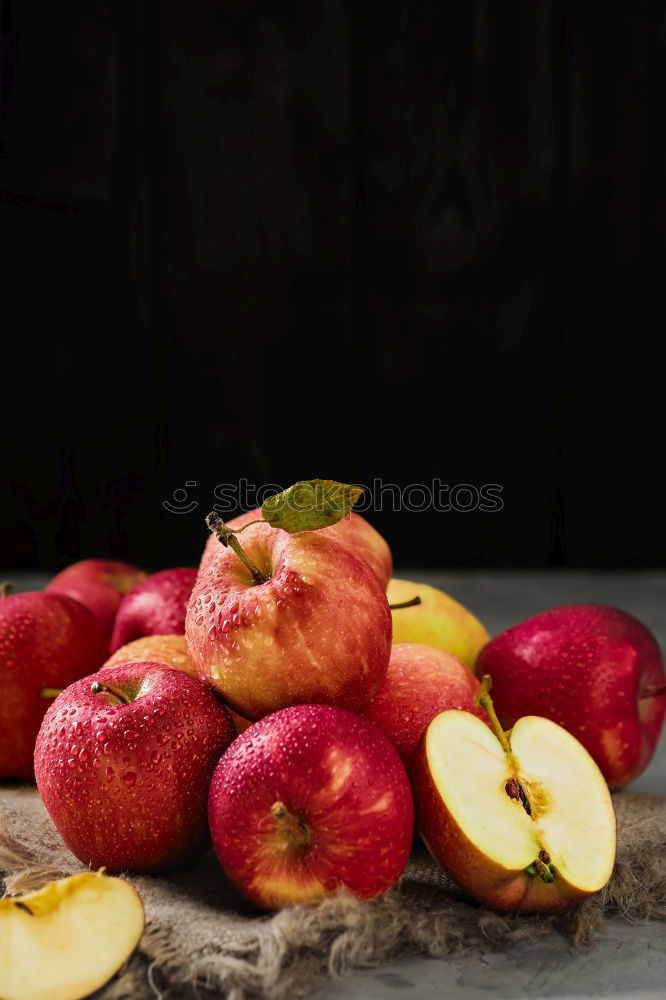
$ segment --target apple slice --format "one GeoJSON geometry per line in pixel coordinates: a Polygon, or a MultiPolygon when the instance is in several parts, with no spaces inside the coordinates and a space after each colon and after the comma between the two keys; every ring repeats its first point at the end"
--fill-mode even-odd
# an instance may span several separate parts
{"type": "Polygon", "coordinates": [[[131,886],[123,880],[106,876],[102,871],[72,876],[51,882],[38,890],[21,896],[0,899],[0,997],[4,1000],[75,1000],[88,996],[106,983],[131,955],[139,941],[144,927],[144,912],[140,898],[131,886]]]}
{"type": "Polygon", "coordinates": [[[497,729],[495,734],[477,717],[461,710],[448,710],[438,715],[423,734],[414,761],[414,786],[420,832],[431,853],[448,874],[472,896],[496,910],[551,913],[568,908],[601,889],[611,877],[615,858],[615,815],[608,788],[600,770],[581,743],[556,723],[538,716],[523,716],[506,735],[497,722],[487,690],[480,700],[497,729]]]}

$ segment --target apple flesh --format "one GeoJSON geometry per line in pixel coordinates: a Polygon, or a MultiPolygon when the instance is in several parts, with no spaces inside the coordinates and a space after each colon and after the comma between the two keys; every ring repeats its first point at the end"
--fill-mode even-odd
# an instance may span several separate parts
{"type": "Polygon", "coordinates": [[[88,559],[74,563],[56,575],[46,587],[46,592],[63,594],[77,600],[91,611],[98,620],[105,631],[108,643],[119,606],[123,597],[138,583],[146,577],[145,571],[127,563],[96,559],[88,559]]]}
{"type": "Polygon", "coordinates": [[[157,872],[183,864],[207,846],[206,803],[210,778],[221,754],[237,735],[227,710],[207,687],[184,672],[141,661],[101,671],[71,685],[55,700],[45,717],[35,745],[35,771],[39,793],[54,823],[70,850],[86,865],[117,871],[157,872]]]}
{"type": "Polygon", "coordinates": [[[326,705],[299,705],[280,711],[257,722],[235,741],[219,762],[210,787],[209,820],[214,846],[223,869],[244,895],[261,908],[273,909],[294,903],[311,902],[343,886],[362,898],[373,898],[391,887],[403,873],[409,856],[413,832],[413,803],[407,774],[393,746],[376,728],[360,717],[326,705]]]}
{"type": "Polygon", "coordinates": [[[443,649],[462,660],[469,668],[473,668],[480,650],[489,639],[489,635],[481,623],[462,605],[442,591],[428,585],[393,578],[390,582],[386,593],[391,605],[400,604],[418,596],[420,603],[410,607],[398,608],[392,611],[393,625],[393,641],[421,643],[443,649]]]}
{"type": "Polygon", "coordinates": [[[362,712],[376,692],[388,668],[391,644],[391,617],[383,587],[366,561],[321,531],[292,533],[261,523],[246,527],[241,536],[243,550],[263,575],[258,583],[231,547],[218,543],[202,566],[187,609],[186,633],[189,649],[200,678],[208,682],[239,715],[252,720],[292,704],[317,702],[362,712]]]}
{"type": "Polygon", "coordinates": [[[569,908],[604,887],[611,876],[615,857],[615,817],[610,795],[602,774],[583,746],[568,732],[547,719],[535,716],[523,717],[512,728],[508,753],[488,726],[469,713],[449,709],[435,718],[428,727],[415,754],[413,774],[419,831],[431,853],[448,874],[472,896],[495,910],[552,913],[569,908]]]}
{"type": "Polygon", "coordinates": [[[135,639],[154,634],[184,633],[185,614],[187,605],[198,571],[192,568],[177,568],[161,571],[148,577],[136,586],[123,598],[117,613],[110,643],[111,653],[135,639]]]}
{"type": "Polygon", "coordinates": [[[0,996],[5,1000],[73,1000],[88,996],[103,986],[122,966],[137,946],[144,928],[144,913],[141,901],[134,889],[124,881],[99,872],[76,875],[50,882],[38,891],[0,900],[0,996]]]}
{"type": "MultiPolygon", "coordinates": [[[[392,574],[392,557],[390,549],[386,541],[367,520],[356,512],[352,511],[336,523],[317,532],[337,541],[365,559],[379,578],[385,590],[392,574]]],[[[245,513],[227,523],[231,529],[237,530],[252,521],[262,519],[261,509],[256,509],[245,513]]],[[[202,567],[209,555],[214,552],[217,539],[212,534],[207,542],[201,563],[202,567]]],[[[242,542],[245,536],[242,532],[240,536],[242,542]]]]}
{"type": "Polygon", "coordinates": [[[48,696],[50,689],[59,690],[98,668],[106,657],[107,645],[104,629],[90,611],[76,600],[62,594],[34,592],[0,598],[0,775],[0,779],[9,777],[33,780],[33,754],[36,736],[43,718],[52,701],[48,696]]]}
{"type": "Polygon", "coordinates": [[[594,605],[574,605],[543,612],[503,632],[488,643],[480,655],[476,671],[493,676],[493,700],[502,726],[509,729],[521,715],[540,713],[563,726],[581,741],[596,761],[611,788],[619,788],[636,778],[652,759],[662,729],[666,710],[666,676],[658,644],[646,627],[632,616],[616,608],[594,605]]]}
{"type": "Polygon", "coordinates": [[[446,709],[459,709],[468,711],[486,720],[485,712],[475,703],[481,691],[480,683],[463,662],[444,650],[416,643],[404,642],[393,644],[388,671],[375,697],[363,715],[385,734],[398,751],[405,764],[409,765],[422,733],[433,718],[446,709]]]}

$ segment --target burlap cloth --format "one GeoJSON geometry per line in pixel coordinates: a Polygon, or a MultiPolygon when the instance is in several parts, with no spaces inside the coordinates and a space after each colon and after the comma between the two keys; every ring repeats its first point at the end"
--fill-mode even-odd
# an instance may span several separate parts
{"type": "MultiPolygon", "coordinates": [[[[118,976],[98,995],[105,1000],[227,997],[233,1000],[267,999],[289,1000],[310,995],[324,979],[357,968],[376,967],[396,956],[411,953],[441,957],[507,946],[522,939],[557,934],[567,934],[577,946],[587,946],[607,916],[620,915],[628,920],[666,919],[666,797],[623,792],[615,796],[618,825],[618,855],[615,873],[604,891],[568,913],[555,918],[500,916],[472,903],[448,879],[422,848],[415,850],[401,883],[382,898],[368,904],[342,893],[312,907],[296,906],[271,916],[259,915],[246,904],[225,878],[211,852],[195,867],[170,877],[138,877],[129,879],[143,898],[147,921],[140,947],[118,976]]],[[[8,893],[27,891],[55,877],[84,870],[64,846],[32,787],[0,787],[0,866],[8,893]]]]}

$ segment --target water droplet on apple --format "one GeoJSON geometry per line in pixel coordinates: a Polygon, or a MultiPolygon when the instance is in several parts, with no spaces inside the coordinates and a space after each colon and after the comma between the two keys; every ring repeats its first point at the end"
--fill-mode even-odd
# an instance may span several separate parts
{"type": "Polygon", "coordinates": [[[111,782],[115,776],[115,772],[113,768],[107,766],[105,773],[105,777],[107,782],[111,782]]]}
{"type": "Polygon", "coordinates": [[[151,759],[154,764],[159,764],[162,758],[162,756],[161,752],[156,750],[155,752],[154,750],[151,756],[151,759]]]}
{"type": "Polygon", "coordinates": [[[123,783],[128,787],[134,786],[136,779],[136,772],[126,772],[122,778],[123,783]]]}

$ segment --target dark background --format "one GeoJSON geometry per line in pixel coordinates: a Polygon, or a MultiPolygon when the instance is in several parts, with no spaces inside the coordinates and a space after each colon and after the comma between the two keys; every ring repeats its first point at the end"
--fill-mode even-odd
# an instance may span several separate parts
{"type": "Polygon", "coordinates": [[[252,2],[151,2],[2,0],[0,194],[3,429],[0,560],[6,567],[57,568],[79,557],[112,555],[154,568],[198,562],[215,485],[239,480],[286,485],[301,477],[323,476],[358,482],[501,484],[502,511],[375,513],[401,565],[642,566],[664,564],[662,465],[665,238],[665,8],[663,3],[467,2],[252,2]],[[170,515],[161,504],[190,479],[195,512],[170,515]]]}

